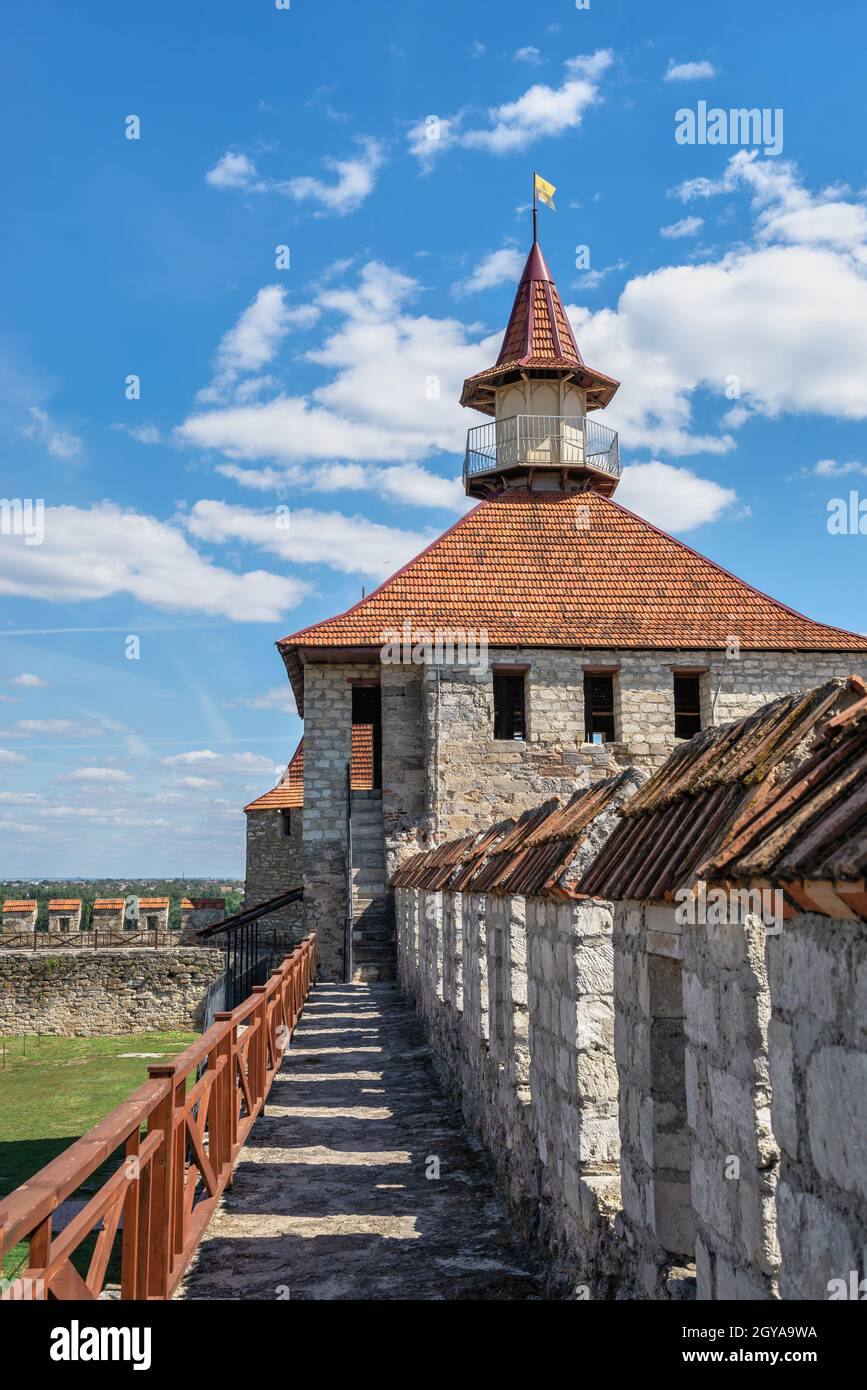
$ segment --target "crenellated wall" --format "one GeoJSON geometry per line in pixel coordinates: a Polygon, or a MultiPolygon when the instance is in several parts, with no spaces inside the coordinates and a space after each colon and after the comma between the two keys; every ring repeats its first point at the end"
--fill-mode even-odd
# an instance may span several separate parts
{"type": "Polygon", "coordinates": [[[682,924],[671,906],[427,891],[396,889],[399,980],[425,1022],[437,1072],[460,1097],[466,1119],[484,1141],[520,1229],[540,1242],[550,1260],[553,1287],[572,1296],[715,1300],[824,1299],[834,1295],[832,1280],[867,1279],[867,927],[806,915],[767,930],[751,916],[726,925],[682,924]]]}

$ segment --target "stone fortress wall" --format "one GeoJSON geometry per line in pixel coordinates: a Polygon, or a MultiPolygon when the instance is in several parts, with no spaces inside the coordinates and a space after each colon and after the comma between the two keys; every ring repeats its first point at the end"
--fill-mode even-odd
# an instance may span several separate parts
{"type": "Polygon", "coordinates": [[[201,1012],[208,987],[226,968],[222,950],[199,947],[131,948],[93,951],[9,950],[0,951],[0,1036],[31,1034],[84,1037],[175,1030],[196,1030],[201,1024],[201,1012]]]}
{"type": "Polygon", "coordinates": [[[672,907],[437,892],[397,888],[398,978],[426,1024],[436,1065],[489,1150],[518,1223],[544,1245],[562,1288],[578,1296],[721,1300],[851,1298],[863,1278],[867,1224],[867,934],[863,925],[804,913],[788,920],[778,935],[758,925],[680,928],[672,907]]]}

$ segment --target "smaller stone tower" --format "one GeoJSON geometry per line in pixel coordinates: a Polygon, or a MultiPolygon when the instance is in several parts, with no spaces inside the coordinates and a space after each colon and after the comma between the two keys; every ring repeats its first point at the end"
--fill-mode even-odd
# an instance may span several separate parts
{"type": "Polygon", "coordinates": [[[607,407],[620,383],[584,364],[558,291],[539,246],[534,241],[521,278],[496,365],[465,380],[460,403],[493,417],[493,422],[469,430],[463,480],[469,496],[483,498],[509,487],[551,490],[590,489],[612,495],[620,475],[619,445],[616,432],[588,418],[588,412],[607,407]]]}

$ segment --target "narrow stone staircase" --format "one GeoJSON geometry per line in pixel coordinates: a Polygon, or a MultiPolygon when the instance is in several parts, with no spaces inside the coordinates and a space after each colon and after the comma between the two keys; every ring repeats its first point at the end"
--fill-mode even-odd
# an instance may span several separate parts
{"type": "Polygon", "coordinates": [[[392,902],[387,888],[381,790],[356,791],[351,792],[353,884],[353,981],[360,982],[391,980],[395,975],[395,938],[392,902]]]}

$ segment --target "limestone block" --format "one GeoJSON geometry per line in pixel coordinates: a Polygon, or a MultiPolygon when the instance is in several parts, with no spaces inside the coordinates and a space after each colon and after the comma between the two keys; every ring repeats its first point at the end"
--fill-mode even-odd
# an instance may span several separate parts
{"type": "Polygon", "coordinates": [[[836,1183],[846,1191],[855,1192],[867,1200],[867,1153],[864,1148],[867,1131],[867,1054],[838,1047],[821,1048],[811,1059],[807,1071],[807,1120],[811,1153],[817,1170],[821,1176],[836,1183]]]}

